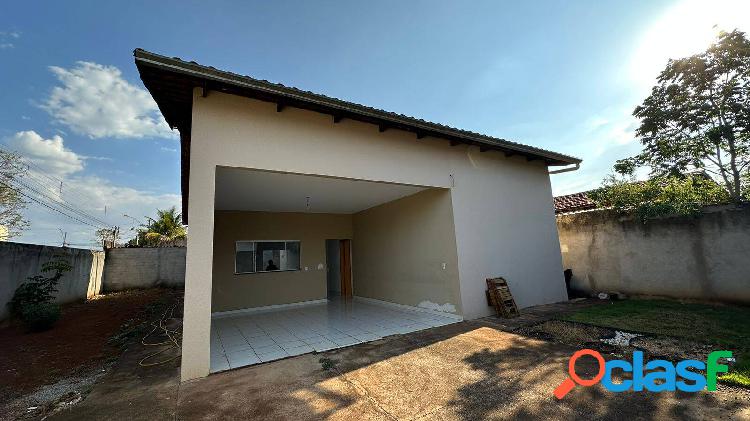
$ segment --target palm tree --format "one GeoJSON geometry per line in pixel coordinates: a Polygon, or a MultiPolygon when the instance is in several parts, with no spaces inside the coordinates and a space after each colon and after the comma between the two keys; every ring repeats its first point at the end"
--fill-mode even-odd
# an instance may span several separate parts
{"type": "Polygon", "coordinates": [[[153,246],[157,246],[174,245],[177,241],[186,239],[187,235],[186,227],[181,222],[181,214],[177,211],[175,206],[165,210],[157,210],[157,219],[146,217],[148,220],[148,224],[144,226],[139,230],[138,235],[144,245],[153,246]]]}

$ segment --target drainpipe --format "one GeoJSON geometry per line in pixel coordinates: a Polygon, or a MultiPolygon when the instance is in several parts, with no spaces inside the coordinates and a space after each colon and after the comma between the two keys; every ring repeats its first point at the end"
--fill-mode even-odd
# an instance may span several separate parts
{"type": "Polygon", "coordinates": [[[547,172],[549,175],[563,173],[573,171],[580,169],[580,163],[577,163],[573,166],[547,172]]]}

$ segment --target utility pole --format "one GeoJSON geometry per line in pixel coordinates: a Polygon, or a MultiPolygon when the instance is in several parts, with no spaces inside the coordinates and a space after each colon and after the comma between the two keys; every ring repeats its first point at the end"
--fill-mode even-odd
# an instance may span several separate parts
{"type": "MultiPolygon", "coordinates": [[[[123,214],[124,217],[129,218],[136,222],[137,224],[142,225],[143,225],[141,221],[127,214],[123,214]]],[[[135,226],[134,226],[129,229],[132,231],[136,231],[136,238],[135,236],[136,242],[136,246],[139,246],[139,236],[135,226]]]]}
{"type": "Polygon", "coordinates": [[[59,229],[59,230],[63,237],[62,246],[62,247],[66,247],[66,244],[67,232],[65,232],[61,229],[59,229]]]}

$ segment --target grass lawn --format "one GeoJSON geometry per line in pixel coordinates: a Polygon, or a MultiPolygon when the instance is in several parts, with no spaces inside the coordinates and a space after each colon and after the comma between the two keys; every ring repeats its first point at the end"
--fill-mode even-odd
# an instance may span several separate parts
{"type": "Polygon", "coordinates": [[[681,303],[676,301],[633,299],[614,302],[610,305],[599,305],[586,308],[563,318],[566,320],[630,331],[684,338],[698,342],[715,345],[723,349],[731,350],[737,357],[737,363],[731,373],[719,378],[723,382],[750,387],[750,307],[681,303]]]}

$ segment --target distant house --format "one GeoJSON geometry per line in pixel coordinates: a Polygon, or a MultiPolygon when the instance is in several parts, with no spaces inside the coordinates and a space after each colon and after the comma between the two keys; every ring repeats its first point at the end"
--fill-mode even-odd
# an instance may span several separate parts
{"type": "Polygon", "coordinates": [[[554,197],[554,204],[555,214],[561,214],[595,209],[597,206],[594,201],[589,198],[588,193],[591,191],[587,191],[554,197]]]}
{"type": "Polygon", "coordinates": [[[137,49],[134,60],[143,80],[170,126],[179,129],[181,141],[183,218],[190,228],[187,250],[182,379],[191,379],[229,368],[369,340],[393,333],[403,333],[457,320],[478,318],[492,314],[485,295],[485,278],[505,276],[520,307],[566,300],[548,168],[580,164],[577,158],[304,91],[137,49]],[[262,340],[250,341],[247,336],[261,334],[262,340]]]}

